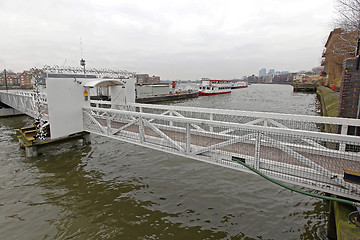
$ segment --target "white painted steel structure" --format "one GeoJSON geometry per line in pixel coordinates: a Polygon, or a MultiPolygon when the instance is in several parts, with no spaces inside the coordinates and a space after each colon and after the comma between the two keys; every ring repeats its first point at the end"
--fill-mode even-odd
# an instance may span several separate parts
{"type": "MultiPolygon", "coordinates": [[[[249,173],[243,166],[233,161],[232,157],[237,157],[261,172],[275,179],[294,184],[360,201],[360,186],[343,181],[343,169],[360,172],[360,137],[345,135],[349,126],[360,127],[360,120],[284,114],[215,109],[196,108],[165,105],[138,104],[130,102],[120,104],[115,101],[90,101],[86,104],[79,104],[83,123],[82,130],[146,147],[249,173]],[[323,124],[330,124],[335,125],[341,130],[343,134],[332,134],[319,132],[319,127],[323,124]]],[[[15,93],[8,94],[0,92],[0,100],[8,105],[29,115],[34,116],[33,100],[31,94],[15,93]]],[[[46,98],[44,97],[44,110],[46,103],[46,98]]]]}
{"type": "Polygon", "coordinates": [[[49,118],[48,113],[47,101],[47,97],[45,93],[36,94],[30,91],[11,91],[6,92],[4,91],[0,91],[0,101],[5,104],[29,116],[33,118],[37,118],[40,113],[44,121],[48,122],[49,118]]]}
{"type": "Polygon", "coordinates": [[[318,124],[331,124],[340,125],[344,133],[348,126],[360,126],[360,120],[310,116],[214,109],[196,108],[176,106],[140,104],[129,104],[125,106],[117,105],[116,109],[103,108],[110,104],[103,101],[93,101],[91,105],[104,107],[89,107],[83,109],[84,129],[90,132],[159,150],[242,171],[249,171],[241,165],[231,160],[233,156],[241,159],[261,172],[276,179],[325,192],[360,200],[360,186],[343,181],[343,169],[360,171],[360,154],[351,150],[358,149],[360,145],[360,137],[318,132],[318,124]]]}

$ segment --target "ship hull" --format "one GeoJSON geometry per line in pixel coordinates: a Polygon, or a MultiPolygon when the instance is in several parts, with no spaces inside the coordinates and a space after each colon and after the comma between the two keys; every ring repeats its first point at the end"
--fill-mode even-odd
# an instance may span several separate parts
{"type": "Polygon", "coordinates": [[[245,88],[249,86],[237,86],[235,87],[231,87],[231,89],[245,88]]]}
{"type": "Polygon", "coordinates": [[[199,96],[206,96],[213,95],[226,94],[231,93],[231,91],[221,92],[205,92],[199,91],[199,96]]]}

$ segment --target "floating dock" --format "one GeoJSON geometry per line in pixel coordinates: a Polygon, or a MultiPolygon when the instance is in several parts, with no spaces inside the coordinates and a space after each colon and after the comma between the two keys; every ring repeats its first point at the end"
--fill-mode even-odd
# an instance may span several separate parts
{"type": "Polygon", "coordinates": [[[182,92],[170,94],[164,94],[151,96],[144,98],[136,98],[136,103],[152,103],[165,101],[169,101],[185,99],[190,98],[196,98],[199,96],[199,92],[197,91],[188,91],[186,92],[182,92]]]}
{"type": "Polygon", "coordinates": [[[317,89],[317,85],[315,84],[293,84],[293,91],[296,92],[306,92],[315,93],[317,89]]]}
{"type": "Polygon", "coordinates": [[[86,145],[91,143],[90,133],[86,132],[81,132],[64,137],[54,139],[50,139],[40,140],[36,139],[36,136],[39,130],[34,126],[29,126],[31,127],[25,127],[20,129],[19,132],[21,134],[17,135],[20,146],[20,148],[25,149],[26,157],[35,157],[41,154],[39,151],[40,148],[48,145],[55,144],[72,140],[79,139],[83,139],[83,144],[86,145]]]}

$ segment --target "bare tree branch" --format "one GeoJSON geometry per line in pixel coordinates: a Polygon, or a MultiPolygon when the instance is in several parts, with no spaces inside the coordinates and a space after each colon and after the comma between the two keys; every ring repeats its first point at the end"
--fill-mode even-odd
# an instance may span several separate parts
{"type": "Polygon", "coordinates": [[[340,17],[336,21],[336,26],[341,28],[342,30],[338,40],[334,46],[333,52],[337,56],[341,56],[348,55],[355,56],[356,52],[357,45],[357,41],[359,37],[360,29],[360,0],[337,0],[337,3],[335,7],[340,17]]]}

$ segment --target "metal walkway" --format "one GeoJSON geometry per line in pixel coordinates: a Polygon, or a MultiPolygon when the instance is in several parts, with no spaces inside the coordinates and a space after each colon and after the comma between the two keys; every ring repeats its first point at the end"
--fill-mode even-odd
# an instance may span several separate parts
{"type": "MultiPolygon", "coordinates": [[[[231,158],[236,157],[268,176],[281,181],[360,201],[360,186],[343,180],[344,169],[360,172],[360,137],[345,135],[349,126],[360,127],[360,121],[355,119],[333,118],[314,116],[310,116],[214,109],[197,108],[163,105],[138,104],[116,105],[103,101],[91,101],[91,107],[83,107],[83,125],[84,131],[104,136],[166,152],[241,171],[250,172],[231,158]],[[318,131],[325,123],[341,129],[342,134],[331,134],[318,131]]],[[[32,96],[15,93],[10,94],[0,93],[0,101],[33,117],[39,109],[46,119],[46,96],[38,100],[32,96]],[[42,102],[41,107],[34,107],[36,101],[42,102]]]]}
{"type": "Polygon", "coordinates": [[[1,102],[27,115],[33,118],[42,117],[47,122],[49,118],[47,112],[47,102],[46,95],[42,93],[40,94],[36,94],[31,91],[8,91],[10,92],[0,91],[0,102],[1,102]]]}

